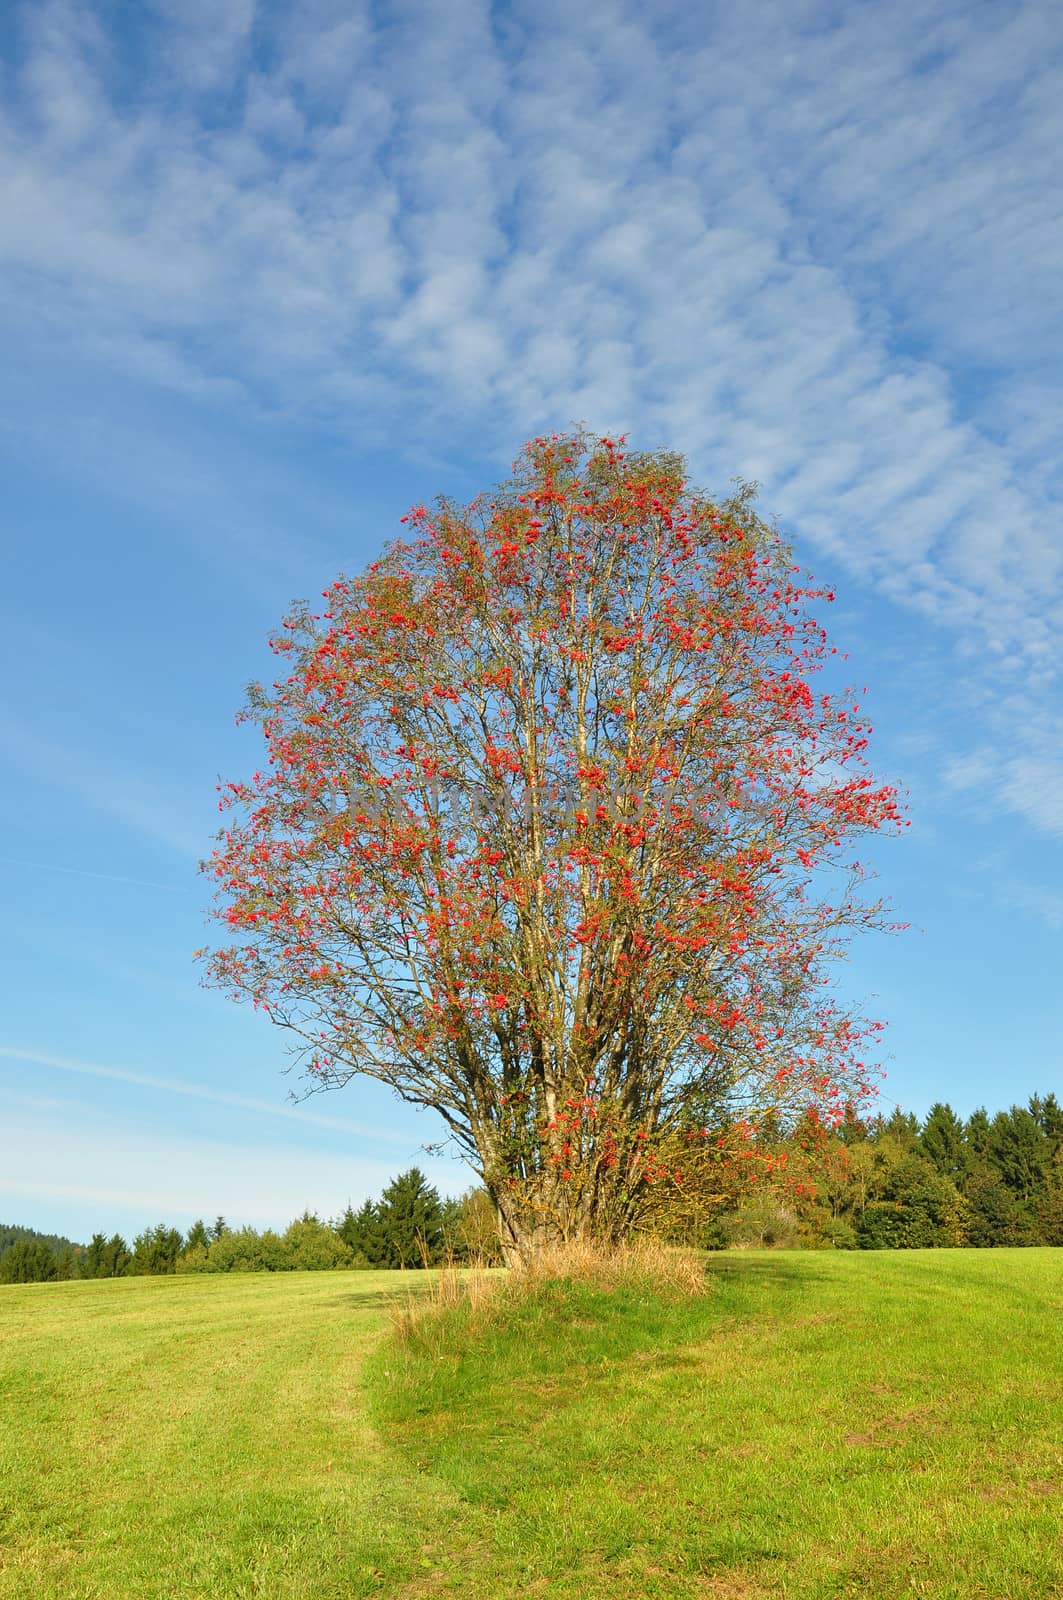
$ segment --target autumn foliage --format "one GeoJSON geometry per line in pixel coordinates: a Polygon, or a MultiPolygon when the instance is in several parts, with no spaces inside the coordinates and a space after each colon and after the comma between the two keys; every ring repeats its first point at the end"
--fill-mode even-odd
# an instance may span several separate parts
{"type": "Polygon", "coordinates": [[[319,615],[299,608],[271,643],[282,669],[274,685],[252,689],[246,714],[260,725],[269,757],[259,773],[222,791],[228,824],[210,863],[229,943],[208,957],[211,978],[291,1031],[314,1085],[335,1086],[362,1072],[437,1112],[492,1194],[511,1259],[566,1237],[622,1238],[668,1194],[726,1192],[741,1148],[741,1123],[769,1107],[782,1117],[814,1104],[825,1119],[867,1090],[867,1025],[830,1003],[830,966],[851,930],[881,919],[859,896],[861,869],[850,860],[853,838],[901,824],[895,791],[872,780],[864,761],[868,731],[850,694],[817,693],[816,675],[832,653],[816,612],[833,597],[803,580],[745,489],[719,504],[690,486],[678,455],[626,453],[622,442],[577,435],[533,440],[508,483],[467,507],[414,508],[407,533],[361,576],[336,581],[319,615]]]}

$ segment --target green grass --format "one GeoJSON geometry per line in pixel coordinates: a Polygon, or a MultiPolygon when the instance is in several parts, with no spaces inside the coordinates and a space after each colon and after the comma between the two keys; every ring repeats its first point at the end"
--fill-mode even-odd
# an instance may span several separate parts
{"type": "Polygon", "coordinates": [[[706,1597],[995,1597],[1063,1597],[1063,1250],[855,1254],[759,1254],[711,1258],[712,1295],[668,1304],[639,1294],[549,1284],[474,1334],[460,1310],[427,1337],[398,1349],[389,1334],[382,1291],[396,1288],[392,1274],[313,1274],[48,1285],[0,1290],[0,1595],[80,1600],[216,1597],[460,1596],[469,1600],[540,1594],[584,1600],[706,1597]]]}
{"type": "Polygon", "coordinates": [[[359,1379],[362,1358],[386,1325],[381,1288],[395,1288],[390,1274],[294,1273],[210,1278],[187,1277],[44,1285],[0,1290],[0,1596],[66,1600],[153,1600],[157,1597],[332,1597],[396,1592],[450,1513],[454,1497],[443,1485],[423,1481],[375,1435],[367,1420],[359,1379]]]}

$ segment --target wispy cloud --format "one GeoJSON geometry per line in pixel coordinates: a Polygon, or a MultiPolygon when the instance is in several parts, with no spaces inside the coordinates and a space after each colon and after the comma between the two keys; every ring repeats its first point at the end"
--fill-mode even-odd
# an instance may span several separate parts
{"type": "MultiPolygon", "coordinates": [[[[44,1215],[76,1237],[97,1229],[137,1229],[160,1220],[186,1225],[198,1216],[222,1213],[234,1224],[282,1227],[307,1208],[324,1217],[336,1216],[350,1199],[355,1204],[378,1193],[400,1168],[400,1162],[340,1156],[292,1146],[246,1145],[99,1127],[88,1140],[82,1130],[67,1130],[54,1112],[23,1109],[8,1119],[5,1129],[5,1157],[0,1182],[0,1200],[6,1213],[44,1215]]],[[[462,1189],[470,1177],[464,1167],[421,1160],[421,1168],[444,1190],[462,1189]]]]}
{"type": "Polygon", "coordinates": [[[155,890],[178,893],[184,892],[188,886],[176,883],[73,867],[56,862],[45,862],[14,857],[0,856],[0,868],[4,866],[30,870],[34,872],[47,872],[104,882],[123,884],[155,890]]]}
{"type": "Polygon", "coordinates": [[[72,1074],[133,1085],[147,1089],[254,1112],[260,1115],[283,1118],[300,1125],[320,1127],[403,1148],[412,1157],[415,1153],[408,1135],[395,1134],[386,1129],[312,1111],[302,1104],[288,1104],[242,1095],[196,1083],[11,1045],[0,1045],[0,1060],[27,1065],[36,1065],[72,1074]]]}
{"type": "Polygon", "coordinates": [[[202,821],[210,814],[207,796],[190,797],[188,775],[150,770],[130,760],[128,754],[112,748],[105,757],[99,750],[100,737],[75,741],[76,735],[61,741],[56,730],[42,731],[8,714],[0,717],[0,748],[14,770],[79,797],[97,810],[192,862],[202,857],[209,830],[202,821]]]}
{"type": "MultiPolygon", "coordinates": [[[[496,453],[532,429],[578,418],[684,447],[710,484],[739,473],[763,480],[768,505],[823,553],[931,621],[1050,678],[1063,614],[1059,369],[1063,347],[1063,226],[1055,199],[1063,117],[1059,20],[1045,3],[831,7],[763,0],[729,10],[593,0],[575,29],[559,0],[494,9],[483,0],[384,8],[309,0],[286,11],[155,3],[127,48],[89,5],[42,0],[20,6],[21,50],[7,75],[0,133],[0,253],[19,317],[8,328],[17,345],[28,322],[106,369],[204,405],[313,420],[337,432],[434,448],[445,438],[496,453]]],[[[1030,731],[1014,759],[1059,767],[1030,731]]],[[[1008,806],[1030,791],[1021,772],[999,788],[1008,806]]]]}

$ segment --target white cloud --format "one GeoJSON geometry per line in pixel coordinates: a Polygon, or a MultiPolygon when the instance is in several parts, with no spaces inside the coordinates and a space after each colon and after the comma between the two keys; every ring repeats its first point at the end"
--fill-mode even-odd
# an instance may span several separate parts
{"type": "Polygon", "coordinates": [[[204,840],[211,832],[204,824],[210,802],[204,797],[183,807],[176,792],[182,780],[137,767],[115,753],[103,760],[96,749],[80,748],[43,734],[11,717],[0,720],[0,745],[12,766],[48,785],[76,795],[97,809],[194,862],[204,854],[204,840]]]}
{"type": "MultiPolygon", "coordinates": [[[[38,0],[19,9],[26,47],[0,115],[0,261],[19,309],[6,341],[15,350],[32,322],[112,371],[210,406],[305,418],[364,438],[402,436],[423,453],[448,441],[495,454],[532,430],[576,419],[687,449],[699,476],[720,486],[736,473],[763,479],[766,505],[842,565],[929,620],[1038,671],[996,786],[1001,803],[1058,832],[1040,735],[1063,609],[1063,556],[1059,536],[1059,365],[1063,352],[1063,230],[1055,198],[1063,120],[1058,19],[1038,0],[1003,9],[910,2],[890,9],[760,1],[727,11],[598,0],[573,23],[565,6],[519,3],[501,14],[481,0],[390,8],[385,23],[368,7],[305,2],[283,14],[156,1],[143,74],[135,80],[91,7],[38,0]]],[[[129,821],[150,824],[158,808],[129,790],[129,821]]]]}
{"type": "Polygon", "coordinates": [[[1054,933],[1063,933],[1063,893],[1049,885],[1032,883],[1024,880],[1006,876],[996,886],[996,893],[1000,899],[1021,911],[1037,917],[1054,933]]]}
{"type": "Polygon", "coordinates": [[[71,1074],[127,1084],[288,1120],[297,1125],[323,1128],[401,1147],[409,1154],[410,1136],[394,1134],[385,1129],[309,1110],[306,1105],[267,1100],[215,1089],[192,1080],[178,1080],[136,1070],[107,1065],[17,1046],[0,1045],[0,1061],[41,1066],[71,1074]]]}
{"type": "MultiPolygon", "coordinates": [[[[349,1198],[355,1205],[376,1194],[408,1163],[339,1156],[306,1147],[253,1145],[162,1136],[139,1129],[93,1128],[88,1138],[84,1126],[68,1131],[52,1108],[35,1113],[24,1107],[6,1121],[4,1169],[0,1179],[0,1205],[7,1214],[23,1214],[26,1202],[72,1220],[63,1224],[76,1234],[97,1229],[144,1227],[161,1219],[186,1227],[196,1216],[224,1214],[231,1224],[282,1227],[308,1208],[326,1219],[342,1211],[349,1198]]],[[[473,1181],[466,1168],[421,1157],[416,1163],[442,1191],[458,1191],[473,1181]]]]}
{"type": "Polygon", "coordinates": [[[20,857],[0,856],[0,867],[7,866],[30,870],[35,873],[42,872],[71,876],[97,881],[119,884],[177,893],[183,892],[187,886],[178,883],[86,869],[52,862],[25,859],[20,857]]]}

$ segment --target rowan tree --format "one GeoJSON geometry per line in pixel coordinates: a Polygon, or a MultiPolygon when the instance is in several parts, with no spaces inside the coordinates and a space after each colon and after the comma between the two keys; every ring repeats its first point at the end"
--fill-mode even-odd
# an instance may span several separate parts
{"type": "Polygon", "coordinates": [[[229,943],[209,956],[209,977],[291,1032],[312,1086],[335,1087],[363,1073],[437,1113],[493,1198],[509,1260],[571,1235],[618,1239],[641,1221],[664,1186],[711,1182],[743,1122],[770,1105],[785,1115],[813,1103],[828,1121],[867,1092],[866,1025],[831,1001],[831,964],[854,929],[882,921],[881,907],[861,899],[862,869],[850,859],[854,838],[901,824],[895,790],[872,779],[865,756],[869,731],[851,691],[827,693],[815,679],[834,654],[816,612],[834,597],[801,574],[745,486],[721,502],[690,486],[681,456],[626,452],[623,442],[579,434],[532,440],[507,483],[464,509],[445,501],[410,512],[407,532],[361,575],[334,582],[319,613],[298,605],[271,643],[282,669],[272,686],[252,686],[244,715],[259,724],[269,756],[259,773],[222,789],[227,824],[210,863],[229,943]]]}

